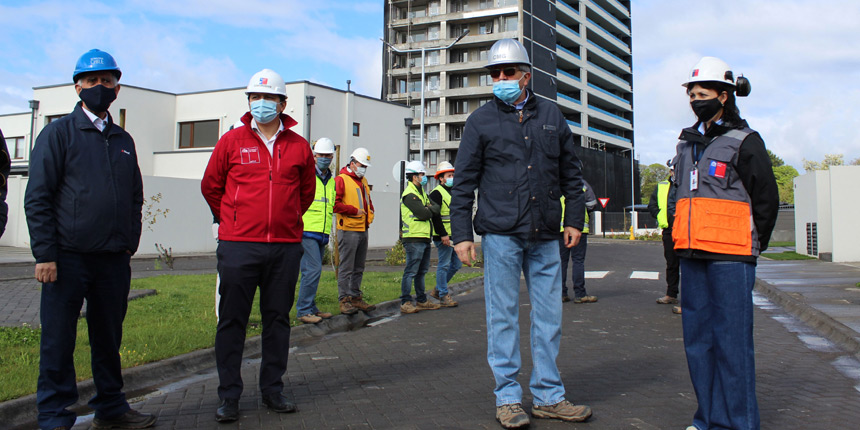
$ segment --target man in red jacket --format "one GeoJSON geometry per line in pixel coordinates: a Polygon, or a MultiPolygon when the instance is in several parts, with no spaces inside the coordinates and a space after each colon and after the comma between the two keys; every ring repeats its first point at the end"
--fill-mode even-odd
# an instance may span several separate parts
{"type": "Polygon", "coordinates": [[[217,256],[220,300],[215,346],[219,382],[218,393],[221,403],[214,416],[217,422],[232,422],[239,418],[238,401],[243,389],[240,371],[247,324],[256,290],[259,285],[262,323],[262,358],[259,381],[263,405],[276,412],[295,412],[297,406],[282,394],[283,384],[282,377],[286,370],[290,335],[289,313],[293,304],[302,251],[302,215],[312,203],[315,189],[315,166],[308,142],[289,128],[298,123],[283,112],[286,106],[285,83],[281,76],[269,69],[264,69],[253,76],[246,90],[250,111],[242,117],[243,126],[237,127],[223,135],[214,149],[201,184],[202,192],[219,224],[217,256]]]}

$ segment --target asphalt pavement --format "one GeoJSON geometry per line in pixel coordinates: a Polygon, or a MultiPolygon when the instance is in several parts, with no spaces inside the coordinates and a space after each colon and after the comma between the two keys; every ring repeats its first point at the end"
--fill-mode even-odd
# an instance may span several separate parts
{"type": "MultiPolygon", "coordinates": [[[[167,381],[135,386],[127,381],[134,408],[158,415],[159,429],[474,429],[499,427],[494,418],[493,380],[486,358],[486,331],[482,283],[458,286],[460,307],[400,316],[395,302],[366,318],[336,317],[328,327],[295,328],[284,393],[298,403],[298,414],[271,414],[262,405],[256,385],[260,352],[251,348],[244,365],[245,392],[240,403],[242,418],[234,424],[218,425],[213,418],[217,402],[217,375],[210,365],[183,372],[167,381]]],[[[680,319],[668,306],[654,303],[665,291],[661,243],[589,240],[587,293],[600,297],[596,304],[564,304],[563,335],[558,362],[570,401],[588,404],[595,410],[592,420],[577,424],[532,419],[532,429],[682,429],[689,425],[696,406],[684,356],[680,319]]],[[[758,397],[763,429],[851,429],[860,421],[860,363],[852,347],[851,305],[852,287],[860,278],[860,268],[816,261],[793,263],[760,261],[755,316],[758,397]],[[804,281],[839,272],[827,282],[804,281]],[[808,283],[814,289],[797,291],[808,283]],[[816,273],[809,268],[824,264],[816,273]]],[[[526,387],[531,367],[528,337],[528,301],[524,283],[520,311],[523,370],[519,380],[526,387]]],[[[75,429],[88,429],[92,420],[83,410],[75,429]]],[[[524,404],[531,407],[531,398],[526,389],[524,404]]],[[[160,367],[177,367],[183,358],[160,367]]],[[[151,373],[163,372],[156,363],[151,373]]]]}

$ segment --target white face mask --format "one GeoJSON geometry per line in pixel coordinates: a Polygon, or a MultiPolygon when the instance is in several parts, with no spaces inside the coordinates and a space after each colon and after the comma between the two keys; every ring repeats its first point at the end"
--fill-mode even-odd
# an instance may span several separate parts
{"type": "Polygon", "coordinates": [[[365,176],[366,172],[366,167],[362,166],[363,167],[358,167],[356,168],[354,173],[355,173],[357,177],[362,178],[365,176]]]}

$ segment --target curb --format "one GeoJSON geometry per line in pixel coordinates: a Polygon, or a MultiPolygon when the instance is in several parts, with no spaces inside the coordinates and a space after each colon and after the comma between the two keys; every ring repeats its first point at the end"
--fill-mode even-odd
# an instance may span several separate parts
{"type": "MultiPolygon", "coordinates": [[[[215,355],[214,348],[208,348],[123,370],[124,391],[129,394],[130,404],[135,396],[152,390],[157,386],[165,382],[185,377],[202,370],[215,367],[215,355]]],[[[307,346],[330,334],[351,331],[363,327],[372,322],[399,314],[400,298],[377,304],[377,309],[369,313],[359,312],[349,316],[340,314],[316,324],[291,327],[291,346],[307,346]]],[[[32,394],[23,397],[0,403],[0,422],[13,428],[34,424],[37,418],[36,395],[32,394]]],[[[80,400],[68,409],[79,411],[87,410],[87,401],[97,393],[92,378],[77,383],[80,400]]],[[[461,294],[483,285],[483,275],[449,286],[452,295],[461,294]]],[[[261,336],[256,336],[245,341],[243,358],[253,358],[261,353],[261,336]]]]}
{"type": "Polygon", "coordinates": [[[817,330],[829,340],[856,355],[860,354],[860,335],[850,328],[821,311],[796,298],[792,294],[785,292],[763,280],[757,278],[755,282],[755,289],[764,294],[767,298],[790,314],[817,330]]]}

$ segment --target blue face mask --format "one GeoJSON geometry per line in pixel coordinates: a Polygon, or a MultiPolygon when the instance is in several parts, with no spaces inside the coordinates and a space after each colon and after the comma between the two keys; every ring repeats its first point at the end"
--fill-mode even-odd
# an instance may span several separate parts
{"type": "Polygon", "coordinates": [[[316,159],[316,164],[317,168],[321,171],[327,170],[332,162],[332,158],[329,158],[319,157],[317,158],[316,159]]]}
{"type": "Polygon", "coordinates": [[[522,92],[522,88],[519,87],[519,80],[514,81],[512,80],[501,80],[493,83],[493,91],[494,95],[507,104],[513,104],[520,96],[522,92]]]}
{"type": "Polygon", "coordinates": [[[428,180],[426,176],[422,176],[420,180],[420,184],[423,186],[424,185],[426,185],[428,180]]]}
{"type": "Polygon", "coordinates": [[[453,177],[450,177],[445,179],[445,185],[448,187],[452,187],[453,185],[453,177]]]}
{"type": "Polygon", "coordinates": [[[277,103],[273,101],[261,99],[250,102],[250,112],[257,123],[262,124],[266,124],[272,121],[278,116],[277,107],[277,103]]]}

